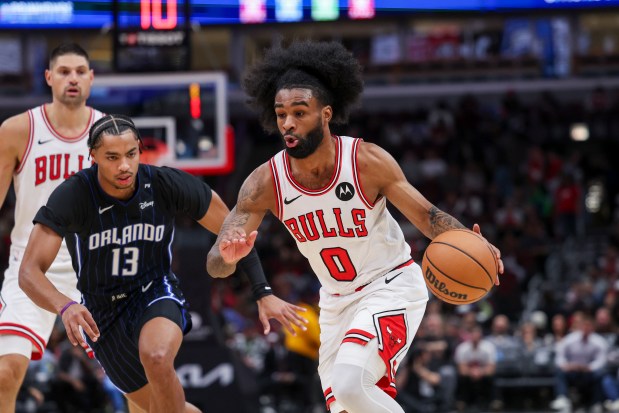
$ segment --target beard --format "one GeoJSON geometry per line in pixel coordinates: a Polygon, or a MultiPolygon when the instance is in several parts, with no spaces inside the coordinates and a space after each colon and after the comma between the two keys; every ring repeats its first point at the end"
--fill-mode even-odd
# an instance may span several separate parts
{"type": "Polygon", "coordinates": [[[71,108],[76,108],[81,106],[85,103],[86,99],[81,95],[76,96],[72,97],[69,97],[65,95],[60,96],[56,99],[64,105],[71,108]]]}
{"type": "Polygon", "coordinates": [[[314,129],[310,130],[304,138],[302,138],[295,134],[290,134],[297,138],[298,142],[296,146],[291,148],[285,147],[286,151],[288,155],[294,158],[301,159],[305,158],[314,153],[317,148],[323,140],[323,132],[321,122],[319,121],[314,129]]]}

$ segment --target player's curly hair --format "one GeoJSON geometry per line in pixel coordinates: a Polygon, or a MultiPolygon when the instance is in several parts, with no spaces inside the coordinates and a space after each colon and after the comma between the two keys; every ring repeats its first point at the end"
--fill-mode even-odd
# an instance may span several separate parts
{"type": "Polygon", "coordinates": [[[263,60],[255,64],[246,71],[243,81],[243,88],[250,98],[248,103],[259,111],[261,122],[266,131],[272,133],[277,131],[277,125],[274,104],[275,96],[279,90],[286,88],[309,88],[323,105],[330,105],[333,110],[332,122],[338,124],[346,123],[351,110],[357,101],[363,89],[362,69],[359,63],[341,43],[332,42],[295,41],[286,48],[276,46],[267,51],[263,60]]]}

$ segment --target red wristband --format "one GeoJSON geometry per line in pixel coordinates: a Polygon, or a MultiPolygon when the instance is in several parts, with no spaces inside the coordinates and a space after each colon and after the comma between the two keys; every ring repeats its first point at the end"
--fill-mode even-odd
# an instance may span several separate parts
{"type": "Polygon", "coordinates": [[[62,318],[64,312],[72,305],[78,303],[75,301],[70,301],[61,309],[60,313],[59,313],[62,318]]]}

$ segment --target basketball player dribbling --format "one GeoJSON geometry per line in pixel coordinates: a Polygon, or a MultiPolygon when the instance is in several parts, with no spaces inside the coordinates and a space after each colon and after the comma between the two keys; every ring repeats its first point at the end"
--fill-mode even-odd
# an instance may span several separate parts
{"type": "MultiPolygon", "coordinates": [[[[378,146],[349,137],[331,135],[330,123],[345,123],[351,107],[364,88],[359,64],[345,48],[337,43],[294,42],[286,49],[278,47],[269,50],[262,61],[249,69],[244,80],[244,89],[259,112],[264,129],[282,136],[285,149],[252,172],[241,188],[236,206],[226,219],[216,242],[209,253],[206,267],[212,276],[225,277],[232,273],[239,259],[250,251],[257,236],[257,229],[265,214],[270,211],[283,222],[321,281],[319,374],[327,405],[331,412],[366,413],[404,413],[394,398],[396,393],[394,378],[399,364],[409,348],[423,316],[428,296],[419,266],[411,260],[410,249],[399,226],[386,209],[387,199],[413,224],[430,239],[445,231],[465,227],[453,217],[435,207],[408,182],[394,158],[378,146]]],[[[499,250],[492,246],[499,263],[499,273],[504,272],[499,250]]],[[[480,234],[480,227],[475,223],[473,230],[480,234]]]]}
{"type": "MultiPolygon", "coordinates": [[[[99,112],[86,106],[94,76],[86,51],[76,44],[63,44],[50,52],[49,65],[44,77],[52,92],[52,102],[32,109],[7,119],[0,127],[0,206],[4,204],[12,179],[16,196],[15,225],[12,231],[9,264],[0,293],[0,412],[14,412],[17,394],[25,376],[30,359],[36,360],[41,358],[52,330],[56,315],[40,308],[31,301],[18,286],[18,271],[29,236],[33,227],[32,220],[39,208],[44,205],[52,191],[62,182],[77,171],[90,165],[86,140],[90,126],[103,115],[99,112]]],[[[64,244],[47,275],[58,288],[74,300],[79,300],[75,276],[68,251],[64,244]]]]}

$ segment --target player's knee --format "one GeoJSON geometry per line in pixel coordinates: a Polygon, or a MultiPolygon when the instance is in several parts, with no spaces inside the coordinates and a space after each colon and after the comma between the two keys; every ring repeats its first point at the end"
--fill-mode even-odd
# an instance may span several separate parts
{"type": "Polygon", "coordinates": [[[153,369],[159,370],[171,367],[173,364],[173,360],[174,356],[171,351],[164,348],[156,348],[150,349],[140,350],[140,359],[146,370],[153,369]]]}
{"type": "Polygon", "coordinates": [[[28,359],[20,356],[18,357],[4,356],[0,358],[0,393],[16,393],[19,389],[24,379],[28,364],[28,359]]]}
{"type": "Polygon", "coordinates": [[[333,370],[333,377],[337,377],[332,386],[332,390],[336,400],[337,400],[344,405],[348,405],[363,394],[363,379],[362,375],[363,371],[360,367],[343,364],[335,364],[333,370]]]}

